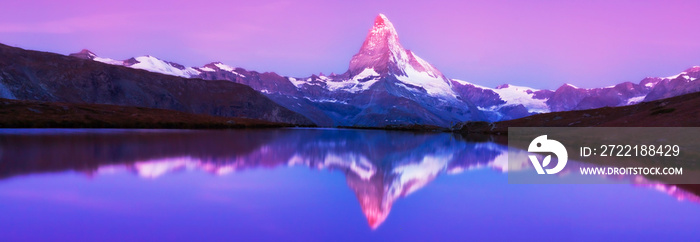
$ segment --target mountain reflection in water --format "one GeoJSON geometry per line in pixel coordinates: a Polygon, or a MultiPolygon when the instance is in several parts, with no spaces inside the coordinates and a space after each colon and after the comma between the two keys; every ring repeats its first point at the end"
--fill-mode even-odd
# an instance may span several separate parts
{"type": "MultiPolygon", "coordinates": [[[[302,166],[344,172],[348,186],[354,191],[371,228],[376,228],[385,221],[395,201],[412,193],[425,186],[440,175],[460,173],[475,169],[492,169],[507,172],[507,146],[493,142],[494,137],[484,137],[480,140],[469,140],[464,137],[447,133],[421,133],[367,130],[323,129],[271,129],[267,130],[194,131],[165,131],[101,130],[97,132],[64,130],[41,132],[34,134],[21,133],[0,135],[0,178],[5,178],[30,174],[71,170],[82,172],[92,176],[119,171],[130,171],[143,178],[154,179],[172,172],[194,170],[202,170],[219,176],[249,169],[272,168],[288,166],[302,166]]],[[[651,186],[678,198],[696,202],[700,201],[694,193],[668,185],[651,186]]]]}

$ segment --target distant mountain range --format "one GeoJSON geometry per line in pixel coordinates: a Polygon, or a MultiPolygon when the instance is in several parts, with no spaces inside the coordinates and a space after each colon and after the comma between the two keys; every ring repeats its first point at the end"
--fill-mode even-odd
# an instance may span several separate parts
{"type": "MultiPolygon", "coordinates": [[[[10,56],[4,56],[6,65],[0,66],[0,70],[10,65],[26,64],[33,67],[54,68],[50,79],[80,70],[86,71],[84,84],[56,89],[56,93],[44,94],[46,85],[37,83],[45,80],[31,79],[35,74],[27,73],[27,79],[40,86],[31,86],[10,76],[0,78],[0,97],[6,98],[90,102],[163,108],[217,115],[240,115],[224,110],[228,107],[254,107],[252,103],[242,105],[226,105],[222,102],[231,97],[213,97],[207,93],[239,88],[229,84],[200,82],[185,79],[222,80],[247,85],[284,108],[300,114],[286,121],[296,124],[314,123],[321,126],[384,127],[415,125],[429,125],[447,127],[466,121],[500,121],[520,118],[540,113],[622,106],[661,99],[700,91],[700,83],[695,81],[700,75],[700,66],[696,66],[670,77],[648,77],[637,83],[625,82],[609,87],[585,89],[566,84],[555,90],[543,90],[506,84],[491,88],[460,80],[448,78],[432,65],[401,45],[395,28],[385,15],[379,14],[358,53],[352,57],[347,71],[343,74],[315,75],[308,77],[285,77],[272,72],[261,73],[214,62],[198,67],[188,67],[151,56],[143,56],[120,60],[100,57],[87,49],[69,56],[93,61],[179,77],[178,79],[136,72],[130,77],[154,84],[147,87],[140,83],[139,99],[149,100],[147,104],[140,101],[126,101],[104,100],[105,97],[116,93],[104,93],[92,85],[114,85],[116,80],[100,76],[99,70],[125,71],[75,61],[63,58],[45,57],[36,54],[35,59],[19,63],[13,61],[10,56]],[[179,96],[189,96],[186,101],[178,99],[177,103],[163,104],[172,101],[173,92],[163,93],[159,91],[176,88],[179,96]],[[176,84],[182,82],[203,87],[201,92],[176,84]],[[213,105],[223,110],[208,108],[205,112],[197,107],[213,105]],[[75,98],[72,93],[81,90],[82,98],[75,98]],[[217,90],[212,90],[205,86],[217,86],[217,90]],[[68,93],[68,97],[62,99],[63,92],[68,93]],[[64,65],[58,62],[72,63],[64,65]],[[169,100],[155,101],[162,98],[169,100]]],[[[126,91],[141,81],[119,87],[126,91]]],[[[283,119],[263,118],[277,123],[283,119]]],[[[249,119],[263,116],[248,115],[249,119]]],[[[109,74],[108,77],[121,74],[109,74]]]]}
{"type": "Polygon", "coordinates": [[[555,112],[538,114],[521,118],[490,123],[482,122],[465,122],[455,126],[451,130],[456,132],[490,134],[507,134],[509,127],[700,127],[700,92],[685,94],[679,96],[625,106],[555,112]]]}

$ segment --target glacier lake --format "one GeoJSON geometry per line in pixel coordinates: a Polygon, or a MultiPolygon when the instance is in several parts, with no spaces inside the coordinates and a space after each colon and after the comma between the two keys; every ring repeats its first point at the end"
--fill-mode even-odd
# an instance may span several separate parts
{"type": "Polygon", "coordinates": [[[544,238],[551,240],[696,240],[700,237],[700,200],[696,193],[669,186],[638,186],[627,184],[555,184],[529,185],[508,183],[507,147],[500,137],[471,137],[448,133],[437,133],[371,130],[289,128],[284,129],[212,130],[36,129],[0,129],[0,233],[3,241],[49,240],[74,241],[142,241],[155,240],[178,241],[346,241],[531,240],[544,238]]]}

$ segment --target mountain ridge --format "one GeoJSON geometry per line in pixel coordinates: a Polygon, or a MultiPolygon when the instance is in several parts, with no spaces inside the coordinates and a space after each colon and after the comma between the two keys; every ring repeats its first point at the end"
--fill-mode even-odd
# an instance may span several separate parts
{"type": "Polygon", "coordinates": [[[273,72],[262,73],[226,65],[220,62],[213,62],[200,67],[186,67],[176,63],[158,59],[152,56],[138,57],[123,61],[102,58],[87,50],[71,55],[80,58],[86,58],[110,64],[122,65],[172,75],[215,80],[226,80],[250,86],[286,108],[302,114],[322,126],[373,127],[424,125],[447,127],[462,121],[501,121],[520,118],[540,113],[632,105],[644,101],[651,101],[680,95],[700,90],[700,84],[693,81],[700,76],[700,67],[692,67],[677,75],[669,77],[648,77],[638,83],[624,82],[610,87],[594,88],[579,88],[567,83],[554,90],[541,89],[505,84],[492,88],[457,79],[446,78],[438,69],[401,45],[397,31],[385,15],[379,13],[357,53],[353,56],[345,73],[326,75],[320,74],[302,78],[282,76],[273,72]]]}
{"type": "MultiPolygon", "coordinates": [[[[345,73],[328,75],[316,74],[306,77],[290,77],[271,72],[261,72],[230,66],[220,62],[212,62],[199,67],[189,67],[173,62],[159,59],[149,55],[120,60],[101,57],[88,50],[83,50],[70,56],[104,63],[186,78],[195,78],[214,81],[221,80],[247,85],[284,108],[300,114],[320,126],[367,127],[389,127],[422,125],[450,127],[457,123],[467,121],[485,121],[494,122],[520,118],[540,113],[622,106],[676,96],[700,90],[700,82],[694,82],[700,75],[700,67],[693,67],[675,76],[645,78],[638,83],[624,82],[613,86],[600,88],[579,88],[567,83],[554,90],[538,89],[507,84],[492,88],[457,79],[450,79],[429,63],[401,45],[397,31],[385,15],[379,13],[357,53],[353,56],[345,73]]],[[[0,97],[17,98],[6,86],[0,84],[0,97]]]]}

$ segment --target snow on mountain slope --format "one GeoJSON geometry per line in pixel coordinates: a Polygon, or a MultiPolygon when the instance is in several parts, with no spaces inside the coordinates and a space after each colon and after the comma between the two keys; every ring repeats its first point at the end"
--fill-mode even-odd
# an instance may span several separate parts
{"type": "Polygon", "coordinates": [[[452,89],[451,85],[446,80],[443,76],[438,76],[431,72],[419,71],[408,64],[403,70],[406,75],[397,75],[396,78],[400,81],[404,83],[419,87],[424,88],[429,95],[434,96],[448,96],[455,97],[457,96],[452,89]]]}
{"type": "Polygon", "coordinates": [[[327,78],[320,77],[325,80],[326,87],[329,91],[344,90],[353,93],[361,92],[367,90],[380,79],[380,75],[372,69],[366,69],[357,75],[348,80],[334,81],[327,78]]]}
{"type": "Polygon", "coordinates": [[[675,79],[679,78],[677,77],[682,77],[691,81],[693,81],[697,79],[697,75],[692,75],[695,73],[700,73],[700,66],[694,66],[676,75],[671,76],[663,78],[662,79],[670,80],[675,79]]]}
{"type": "Polygon", "coordinates": [[[359,93],[367,90],[380,79],[380,74],[379,74],[371,68],[367,68],[360,73],[350,78],[339,77],[331,76],[332,77],[325,76],[321,76],[305,78],[298,78],[288,77],[288,79],[292,84],[298,88],[302,88],[305,86],[315,86],[320,87],[330,92],[344,91],[351,93],[359,93]]]}
{"type": "MultiPolygon", "coordinates": [[[[212,63],[215,67],[223,71],[231,73],[240,77],[241,77],[245,78],[246,76],[235,71],[235,68],[227,65],[220,62],[214,62],[216,63],[212,63]]],[[[209,67],[208,68],[206,64],[203,68],[207,68],[209,70],[215,71],[215,70],[209,67]]],[[[200,70],[204,70],[202,69],[200,68],[200,70]]]]}
{"type": "Polygon", "coordinates": [[[82,51],[71,55],[81,58],[90,59],[100,62],[113,65],[120,65],[138,69],[140,69],[163,74],[176,76],[190,78],[199,75],[201,72],[191,67],[185,67],[179,64],[162,60],[149,55],[137,57],[122,61],[108,58],[99,57],[93,53],[87,50],[82,51]]]}
{"type": "Polygon", "coordinates": [[[104,63],[114,65],[124,65],[124,61],[121,61],[108,58],[99,57],[95,56],[93,59],[93,60],[104,63]]]}
{"type": "Polygon", "coordinates": [[[512,85],[507,84],[501,85],[495,88],[491,88],[474,84],[463,80],[453,79],[452,81],[459,83],[456,85],[469,86],[473,86],[474,89],[480,92],[491,92],[498,96],[500,102],[488,101],[473,101],[481,110],[490,111],[497,111],[502,107],[518,105],[523,105],[529,113],[542,113],[550,111],[546,102],[548,98],[536,98],[535,93],[541,90],[532,88],[512,85]]]}
{"type": "Polygon", "coordinates": [[[518,86],[510,85],[506,84],[490,90],[494,91],[507,103],[503,105],[516,105],[521,104],[527,108],[529,112],[534,113],[543,113],[551,111],[546,103],[547,99],[538,99],[534,98],[534,93],[540,90],[527,87],[518,86]]]}
{"type": "Polygon", "coordinates": [[[153,72],[183,77],[191,77],[200,74],[200,72],[191,67],[186,67],[169,62],[167,62],[151,56],[141,56],[134,59],[138,62],[129,66],[133,68],[147,70],[153,72]]]}
{"type": "Polygon", "coordinates": [[[625,105],[632,105],[637,104],[641,102],[645,99],[646,95],[641,95],[643,96],[639,96],[633,97],[628,99],[625,105]]]}

